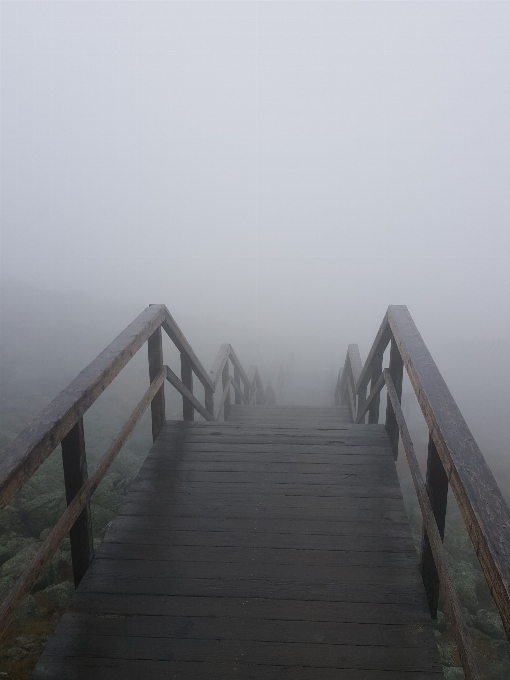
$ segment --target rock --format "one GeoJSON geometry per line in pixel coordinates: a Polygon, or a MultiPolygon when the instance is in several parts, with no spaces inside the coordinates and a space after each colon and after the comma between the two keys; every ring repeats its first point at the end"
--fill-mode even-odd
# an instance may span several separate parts
{"type": "MultiPolygon", "coordinates": [[[[60,545],[60,550],[65,551],[70,551],[71,549],[70,540],[68,537],[64,539],[60,545]]],[[[52,527],[48,527],[42,531],[40,535],[39,540],[42,542],[40,543],[44,542],[49,535],[51,531],[52,527]]]]}
{"type": "Polygon", "coordinates": [[[463,671],[461,667],[452,666],[454,667],[443,667],[444,676],[445,680],[464,680],[465,676],[463,671]]]}
{"type": "Polygon", "coordinates": [[[442,635],[438,631],[434,631],[435,637],[441,660],[442,666],[452,667],[457,666],[459,662],[455,644],[442,635]]]}
{"type": "Polygon", "coordinates": [[[108,527],[109,523],[113,520],[115,513],[111,509],[95,504],[97,505],[92,504],[92,524],[94,531],[94,535],[103,535],[108,527]]]}
{"type": "Polygon", "coordinates": [[[481,674],[494,680],[507,680],[510,676],[510,648],[509,643],[505,640],[499,640],[493,639],[478,629],[470,627],[469,631],[471,639],[474,644],[481,674]]]}
{"type": "Polygon", "coordinates": [[[92,507],[94,510],[94,504],[110,510],[114,515],[117,512],[120,501],[120,496],[114,486],[114,481],[118,481],[110,473],[104,477],[92,498],[92,507]]]}
{"type": "Polygon", "coordinates": [[[29,653],[28,651],[20,647],[13,647],[4,652],[4,657],[9,660],[19,660],[27,656],[29,653]]]}
{"type": "Polygon", "coordinates": [[[10,552],[7,547],[8,546],[0,546],[0,565],[3,565],[11,556],[10,552]]]}
{"type": "Polygon", "coordinates": [[[68,602],[74,591],[74,585],[69,581],[64,581],[64,582],[54,585],[49,586],[38,593],[39,600],[46,608],[49,612],[64,612],[68,602]]]}
{"type": "Polygon", "coordinates": [[[38,616],[40,612],[39,612],[36,600],[30,593],[25,598],[22,604],[18,610],[13,620],[17,624],[24,624],[38,616]]]}
{"type": "Polygon", "coordinates": [[[432,624],[435,630],[440,632],[442,633],[446,631],[447,627],[447,623],[446,618],[443,612],[439,611],[437,615],[437,619],[435,620],[432,619],[432,624]]]}
{"type": "Polygon", "coordinates": [[[18,514],[15,509],[11,506],[6,506],[0,513],[0,533],[11,532],[21,533],[22,530],[18,514]]]}
{"type": "Polygon", "coordinates": [[[7,537],[3,544],[9,552],[9,556],[10,558],[14,557],[22,550],[28,547],[33,547],[37,548],[39,546],[39,542],[35,538],[22,536],[18,534],[11,532],[7,537]]]}
{"type": "Polygon", "coordinates": [[[33,634],[28,634],[19,636],[13,640],[14,646],[21,647],[30,651],[32,650],[41,643],[40,636],[33,634]]]}
{"type": "Polygon", "coordinates": [[[8,577],[2,577],[0,580],[0,602],[4,602],[3,601],[15,584],[15,579],[8,577]]]}
{"type": "Polygon", "coordinates": [[[453,579],[461,604],[470,612],[475,612],[478,608],[478,603],[476,590],[476,586],[478,575],[474,567],[470,563],[463,561],[453,563],[452,568],[453,579]]]}
{"type": "Polygon", "coordinates": [[[491,638],[496,639],[506,640],[506,636],[500,617],[495,612],[491,612],[481,608],[477,613],[472,625],[491,638]]]}
{"type": "Polygon", "coordinates": [[[1,571],[1,577],[17,579],[22,573],[34,556],[38,548],[38,543],[34,542],[17,552],[14,557],[12,557],[3,564],[1,571]]]}
{"type": "Polygon", "coordinates": [[[18,513],[20,520],[26,531],[34,536],[39,536],[43,530],[54,525],[65,509],[66,505],[64,496],[61,491],[56,491],[38,495],[37,497],[30,500],[21,499],[18,509],[18,513]]]}

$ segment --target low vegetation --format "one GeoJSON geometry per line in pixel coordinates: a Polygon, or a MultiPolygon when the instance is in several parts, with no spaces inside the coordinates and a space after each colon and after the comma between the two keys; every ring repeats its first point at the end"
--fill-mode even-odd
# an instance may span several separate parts
{"type": "MultiPolygon", "coordinates": [[[[449,499],[445,543],[460,599],[484,680],[507,680],[510,676],[510,647],[476,557],[453,499],[449,499]]],[[[60,449],[57,449],[31,479],[10,506],[0,513],[0,598],[4,598],[38,548],[65,507],[65,501],[60,449]]],[[[26,598],[7,634],[0,641],[0,680],[27,680],[48,638],[62,614],[73,591],[70,545],[67,539],[62,544],[30,595],[26,598]]],[[[94,495],[92,505],[95,547],[100,543],[109,524],[115,515],[127,487],[136,474],[150,445],[150,430],[148,416],[135,432],[94,495]]],[[[92,470],[100,454],[116,433],[115,429],[121,420],[119,408],[99,408],[93,418],[93,427],[86,428],[92,470]]],[[[433,626],[446,680],[456,680],[463,677],[454,641],[443,612],[441,610],[433,626]]],[[[421,517],[409,477],[400,462],[401,481],[415,545],[419,549],[421,542],[421,517]]],[[[3,408],[1,424],[0,439],[3,446],[14,435],[20,421],[19,413],[3,408]]]]}

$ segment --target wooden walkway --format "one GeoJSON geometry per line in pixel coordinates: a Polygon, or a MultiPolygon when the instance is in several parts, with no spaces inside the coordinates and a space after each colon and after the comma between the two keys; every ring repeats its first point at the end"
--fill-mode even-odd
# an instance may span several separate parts
{"type": "Polygon", "coordinates": [[[350,425],[343,410],[283,407],[233,407],[227,423],[168,422],[153,447],[34,672],[33,680],[96,680],[237,678],[259,680],[439,680],[443,677],[390,446],[383,425],[350,425]]]}

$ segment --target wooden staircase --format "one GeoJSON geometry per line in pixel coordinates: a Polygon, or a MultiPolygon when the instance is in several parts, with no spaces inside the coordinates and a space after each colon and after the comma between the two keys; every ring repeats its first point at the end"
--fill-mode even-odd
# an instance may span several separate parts
{"type": "Polygon", "coordinates": [[[230,344],[223,345],[210,372],[205,369],[165,306],[153,304],[141,313],[2,453],[0,460],[0,508],[6,507],[57,446],[61,444],[67,507],[0,607],[0,636],[6,632],[15,614],[64,539],[69,534],[76,593],[34,671],[33,679],[70,680],[130,678],[229,678],[381,680],[425,680],[442,676],[431,627],[441,592],[466,680],[478,680],[480,676],[443,545],[448,489],[453,492],[504,627],[510,639],[510,511],[478,447],[406,307],[390,305],[364,364],[356,345],[350,345],[336,385],[335,407],[284,407],[275,403],[286,378],[280,370],[275,390],[256,372],[249,378],[230,344]],[[149,386],[92,474],[88,476],[83,416],[145,342],[148,350],[149,386]],[[148,407],[152,416],[153,446],[98,551],[93,555],[90,498],[148,407]],[[423,479],[400,403],[404,370],[409,377],[429,430],[427,473],[423,479]],[[400,449],[406,456],[423,518],[422,544],[419,559],[413,546],[394,465],[400,449]],[[183,397],[183,421],[166,421],[164,383],[169,382],[183,397]],[[180,352],[180,378],[163,360],[162,331],[180,352]],[[386,389],[385,425],[380,424],[380,394],[386,389]],[[193,386],[195,377],[202,385],[200,401],[193,386]]]}
{"type": "Polygon", "coordinates": [[[33,680],[173,678],[286,678],[295,680],[337,678],[374,680],[384,678],[439,680],[442,676],[425,597],[388,437],[382,425],[351,425],[347,409],[250,406],[232,406],[227,423],[168,422],[163,428],[35,670],[33,680]]]}

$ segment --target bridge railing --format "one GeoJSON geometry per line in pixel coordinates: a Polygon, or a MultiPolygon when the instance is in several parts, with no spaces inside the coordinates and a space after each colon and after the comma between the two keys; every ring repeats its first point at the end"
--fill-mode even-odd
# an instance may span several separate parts
{"type": "Polygon", "coordinates": [[[257,370],[254,380],[249,381],[231,346],[223,345],[210,375],[203,366],[166,307],[162,305],[150,305],[64,389],[2,452],[0,460],[0,510],[8,504],[55,449],[61,443],[67,507],[3,603],[0,609],[0,637],[6,629],[26,595],[31,589],[65,537],[69,533],[75,587],[79,584],[92,558],[93,546],[90,499],[134,428],[150,404],[152,417],[152,436],[155,441],[165,422],[165,404],[164,383],[167,379],[183,397],[183,420],[193,420],[195,409],[208,421],[219,419],[223,407],[227,419],[230,406],[230,385],[236,390],[236,403],[251,403],[253,395],[257,399],[266,398],[257,370]],[[147,341],[150,385],[116,438],[101,459],[94,473],[88,478],[83,415],[147,341]],[[181,378],[177,376],[163,361],[162,328],[180,352],[181,378]],[[193,393],[193,373],[204,386],[204,404],[200,402],[193,393]],[[221,376],[223,392],[218,412],[214,411],[214,395],[221,376]],[[234,365],[234,377],[228,375],[228,360],[234,365]]]}
{"type": "Polygon", "coordinates": [[[451,486],[476,554],[501,617],[507,635],[510,640],[510,511],[492,474],[459,409],[405,306],[389,306],[365,363],[360,370],[359,352],[356,345],[349,346],[344,367],[337,382],[336,401],[349,406],[352,422],[363,423],[368,415],[368,423],[379,423],[380,395],[382,387],[387,386],[387,397],[385,426],[396,458],[400,436],[406,454],[423,517],[424,530],[422,540],[420,564],[431,616],[436,618],[440,586],[455,634],[460,657],[467,679],[479,678],[469,640],[469,636],[446,559],[443,544],[448,487],[451,486]],[[404,366],[409,377],[429,430],[429,438],[426,480],[423,480],[401,406],[402,381],[404,366]],[[391,342],[389,366],[383,370],[383,354],[391,342]]]}

